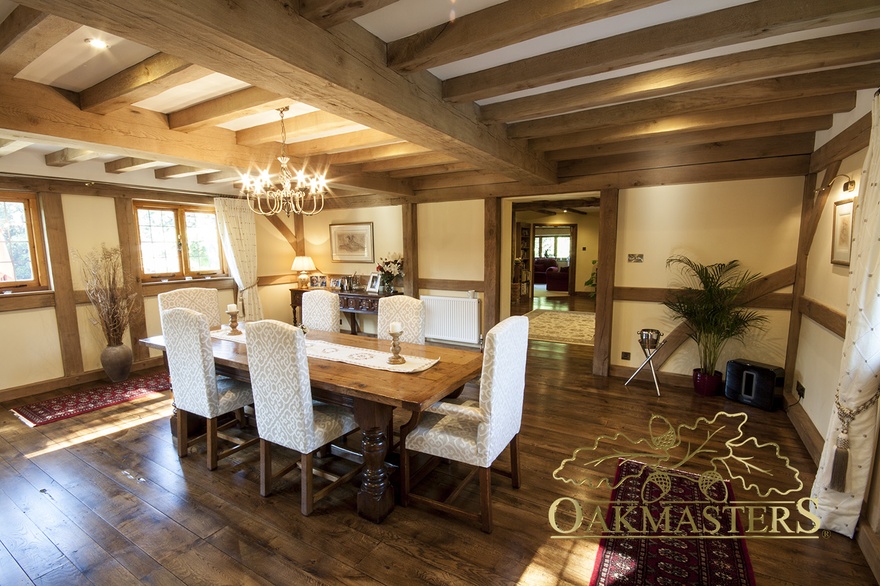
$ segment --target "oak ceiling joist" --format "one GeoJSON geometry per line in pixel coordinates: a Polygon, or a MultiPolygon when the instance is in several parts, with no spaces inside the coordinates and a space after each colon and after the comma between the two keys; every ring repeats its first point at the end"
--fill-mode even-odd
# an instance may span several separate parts
{"type": "Polygon", "coordinates": [[[388,172],[389,177],[399,178],[418,177],[423,176],[436,175],[448,173],[455,173],[463,171],[473,171],[477,169],[469,163],[456,162],[444,164],[398,170],[388,172]]]}
{"type": "Polygon", "coordinates": [[[348,187],[362,189],[366,189],[372,192],[395,195],[413,195],[414,192],[409,180],[394,179],[385,175],[368,173],[348,174],[338,174],[332,169],[327,174],[328,185],[332,190],[338,187],[348,187]]]}
{"type": "Polygon", "coordinates": [[[763,0],[654,26],[529,58],[445,80],[443,84],[444,98],[457,102],[472,101],[647,63],[652,61],[822,26],[828,26],[880,15],[880,7],[875,0],[841,0],[833,3],[826,0],[763,0]]]}
{"type": "Polygon", "coordinates": [[[358,17],[369,13],[396,2],[398,0],[298,0],[298,11],[300,15],[322,28],[329,28],[338,24],[352,20],[358,17]]]}
{"type": "Polygon", "coordinates": [[[811,133],[830,128],[833,122],[833,115],[828,115],[779,121],[688,132],[681,132],[671,135],[662,135],[654,137],[643,137],[619,142],[594,144],[558,150],[548,151],[547,155],[550,160],[564,161],[653,150],[669,149],[717,142],[796,134],[807,132],[811,133]]]}
{"type": "Polygon", "coordinates": [[[100,114],[106,114],[137,102],[157,95],[178,85],[199,79],[210,74],[209,70],[199,67],[173,56],[160,53],[148,58],[91,87],[80,92],[80,106],[84,111],[100,114]]]}
{"type": "Polygon", "coordinates": [[[811,155],[815,138],[812,132],[789,136],[770,137],[726,142],[718,141],[706,144],[669,149],[604,156],[561,164],[559,168],[559,177],[574,177],[611,172],[664,168],[668,167],[796,155],[811,155]]]}
{"type": "Polygon", "coordinates": [[[419,203],[481,199],[496,197],[536,196],[591,191],[600,191],[604,189],[620,189],[666,185],[783,177],[803,176],[809,168],[810,159],[809,155],[795,156],[664,168],[587,176],[561,180],[555,186],[530,186],[518,183],[479,185],[417,191],[416,198],[419,203]]]}
{"type": "Polygon", "coordinates": [[[34,143],[28,141],[13,139],[0,139],[0,157],[8,155],[23,149],[34,143]]]}
{"type": "Polygon", "coordinates": [[[856,92],[845,93],[760,104],[724,110],[674,116],[619,126],[601,127],[563,135],[530,140],[531,147],[539,151],[558,150],[600,143],[611,143],[642,138],[649,138],[674,135],[681,132],[706,130],[736,126],[820,116],[852,110],[856,102],[856,92]]]}
{"type": "Polygon", "coordinates": [[[662,0],[540,0],[510,0],[461,17],[388,44],[388,66],[397,71],[406,72],[418,71],[470,57],[566,28],[594,21],[661,3],[662,0]]]}
{"type": "Polygon", "coordinates": [[[68,165],[93,159],[99,157],[101,153],[86,149],[67,148],[45,155],[45,165],[53,167],[63,167],[68,165]]]}
{"type": "Polygon", "coordinates": [[[331,155],[330,159],[330,163],[336,165],[346,165],[388,160],[417,154],[430,153],[430,149],[410,143],[401,143],[384,146],[357,150],[331,155]]]}
{"type": "Polygon", "coordinates": [[[275,94],[259,88],[252,87],[197,104],[172,113],[168,114],[169,128],[185,132],[222,124],[238,118],[281,108],[292,104],[294,100],[282,97],[275,94]]]}
{"type": "Polygon", "coordinates": [[[183,165],[176,165],[159,169],[155,169],[154,174],[155,178],[164,180],[169,179],[175,179],[214,173],[216,173],[217,169],[209,169],[183,165]]]}
{"type": "Polygon", "coordinates": [[[153,168],[164,165],[165,163],[158,161],[148,159],[144,159],[132,157],[126,157],[121,159],[116,160],[105,163],[105,172],[109,173],[118,174],[133,172],[145,169],[153,168]]]}
{"type": "Polygon", "coordinates": [[[47,86],[22,80],[13,80],[0,76],[0,101],[4,106],[0,111],[0,125],[9,137],[29,141],[148,159],[160,159],[169,164],[179,164],[214,168],[246,170],[255,163],[263,165],[277,156],[277,145],[246,147],[236,145],[234,132],[218,128],[205,129],[199,132],[185,133],[168,130],[165,115],[133,107],[122,109],[103,116],[82,111],[59,93],[47,86]]]}
{"type": "Polygon", "coordinates": [[[554,135],[604,126],[626,124],[683,114],[712,111],[812,96],[826,95],[875,87],[880,76],[880,63],[863,65],[819,72],[779,77],[695,91],[619,105],[607,106],[584,111],[514,124],[507,127],[510,138],[532,138],[554,135]]]}
{"type": "Polygon", "coordinates": [[[574,110],[599,107],[618,102],[639,100],[763,78],[797,73],[815,69],[845,66],[880,60],[880,33],[872,30],[780,45],[716,57],[595,82],[537,95],[487,105],[482,108],[483,120],[508,122],[561,114],[574,110]]]}
{"type": "Polygon", "coordinates": [[[461,107],[442,100],[440,81],[428,74],[397,75],[385,66],[384,44],[354,23],[344,23],[325,32],[282,3],[216,3],[207,11],[202,0],[155,0],[146,4],[140,0],[22,0],[22,4],[96,27],[282,95],[294,96],[300,101],[405,140],[470,161],[492,172],[502,173],[514,179],[535,184],[555,183],[555,166],[528,149],[525,143],[509,141],[500,127],[481,123],[473,109],[461,107]]]}
{"type": "Polygon", "coordinates": [[[287,150],[291,155],[299,157],[306,157],[319,154],[332,154],[347,151],[380,146],[402,142],[397,137],[372,129],[367,129],[326,137],[288,144],[287,150]]]}
{"type": "Polygon", "coordinates": [[[241,180],[241,175],[240,173],[228,170],[227,170],[197,176],[197,182],[204,185],[232,183],[241,180]]]}
{"type": "MultiPolygon", "coordinates": [[[[284,122],[288,142],[300,142],[324,137],[334,133],[351,132],[364,129],[363,127],[348,120],[320,110],[296,116],[285,117],[284,122]]],[[[281,126],[280,119],[268,123],[241,130],[236,133],[238,144],[250,146],[271,142],[281,142],[281,126]]]]}
{"type": "Polygon", "coordinates": [[[380,161],[364,163],[362,167],[363,171],[376,172],[384,172],[388,171],[408,169],[433,165],[452,163],[458,161],[454,157],[450,157],[441,153],[426,153],[380,161]]]}
{"type": "Polygon", "coordinates": [[[18,6],[12,12],[0,25],[0,68],[15,75],[32,61],[71,33],[80,28],[80,24],[54,16],[23,6],[18,6]]]}

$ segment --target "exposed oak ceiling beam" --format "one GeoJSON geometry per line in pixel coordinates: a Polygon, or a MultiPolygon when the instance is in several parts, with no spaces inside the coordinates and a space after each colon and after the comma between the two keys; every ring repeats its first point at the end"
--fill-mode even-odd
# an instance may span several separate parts
{"type": "Polygon", "coordinates": [[[418,71],[459,60],[570,27],[598,20],[660,3],[665,0],[539,0],[508,0],[508,1],[456,19],[388,44],[388,64],[393,70],[404,72],[418,71]]]}
{"type": "Polygon", "coordinates": [[[396,2],[398,0],[298,0],[298,12],[304,18],[325,29],[354,19],[396,2]]]}
{"type": "Polygon", "coordinates": [[[457,102],[476,100],[588,76],[700,51],[822,26],[829,26],[865,18],[880,16],[880,5],[874,0],[763,0],[633,31],[445,80],[443,84],[444,97],[457,102]]]}
{"type": "Polygon", "coordinates": [[[768,77],[797,73],[806,70],[851,65],[880,60],[880,32],[873,30],[792,43],[716,57],[605,80],[532,96],[487,105],[481,110],[485,120],[507,122],[560,114],[574,110],[598,107],[614,103],[639,100],[768,77]]]}
{"type": "Polygon", "coordinates": [[[294,100],[286,98],[259,88],[251,87],[188,107],[169,114],[169,128],[185,132],[222,124],[246,116],[278,109],[292,104],[294,100]]]}
{"type": "Polygon", "coordinates": [[[509,142],[501,129],[481,123],[471,108],[460,108],[442,100],[439,80],[427,74],[401,76],[385,68],[384,44],[354,23],[344,23],[325,32],[280,3],[268,2],[238,4],[216,3],[208,11],[200,0],[157,0],[147,3],[136,0],[22,0],[25,5],[100,28],[281,95],[295,96],[298,100],[410,142],[473,161],[487,169],[528,183],[549,184],[556,181],[554,166],[528,149],[524,142],[509,142]]]}
{"type": "Polygon", "coordinates": [[[23,6],[18,6],[0,25],[0,69],[15,75],[27,65],[62,39],[81,27],[80,24],[23,6]]]}

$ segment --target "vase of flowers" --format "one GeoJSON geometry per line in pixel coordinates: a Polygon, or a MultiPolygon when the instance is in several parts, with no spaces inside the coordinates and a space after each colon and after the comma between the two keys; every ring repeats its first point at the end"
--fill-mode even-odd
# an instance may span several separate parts
{"type": "Polygon", "coordinates": [[[403,268],[403,257],[398,253],[389,253],[386,257],[380,258],[377,268],[380,276],[380,284],[385,294],[393,294],[396,280],[404,275],[403,268]]]}
{"type": "Polygon", "coordinates": [[[78,256],[81,262],[86,293],[95,310],[97,317],[96,321],[100,326],[107,342],[107,347],[101,352],[101,362],[105,372],[112,382],[119,382],[128,378],[132,366],[133,356],[131,348],[123,344],[123,336],[133,314],[140,306],[137,295],[130,280],[123,273],[120,248],[116,247],[109,248],[102,244],[100,248],[95,250],[84,256],[78,256]]]}

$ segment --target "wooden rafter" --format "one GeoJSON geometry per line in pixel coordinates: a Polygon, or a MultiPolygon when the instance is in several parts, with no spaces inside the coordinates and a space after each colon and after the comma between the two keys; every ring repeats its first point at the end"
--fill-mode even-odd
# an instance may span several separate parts
{"type": "MultiPolygon", "coordinates": [[[[364,130],[363,126],[341,117],[321,111],[317,111],[295,116],[285,117],[284,122],[288,142],[301,142],[343,133],[364,130]]],[[[237,131],[236,138],[238,144],[250,146],[271,142],[279,142],[281,138],[281,127],[280,118],[272,122],[237,131]]]]}
{"type": "Polygon", "coordinates": [[[317,25],[325,29],[354,19],[396,2],[398,0],[298,0],[298,11],[300,15],[317,25]]]}
{"type": "Polygon", "coordinates": [[[79,24],[68,20],[47,14],[25,6],[18,6],[0,24],[0,68],[9,73],[16,74],[32,61],[62,39],[79,28],[79,24]]]}
{"type": "Polygon", "coordinates": [[[874,0],[841,0],[833,3],[826,0],[764,0],[649,27],[452,78],[444,81],[444,97],[457,102],[477,100],[647,63],[656,59],[667,58],[821,26],[828,26],[880,15],[880,8],[874,0]]]}
{"type": "Polygon", "coordinates": [[[187,132],[221,124],[243,117],[288,106],[295,101],[258,88],[251,87],[179,110],[168,115],[168,124],[171,129],[187,132]]]}

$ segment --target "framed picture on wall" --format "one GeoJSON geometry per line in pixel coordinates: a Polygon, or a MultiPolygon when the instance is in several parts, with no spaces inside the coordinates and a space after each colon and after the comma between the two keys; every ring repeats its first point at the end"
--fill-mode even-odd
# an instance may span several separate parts
{"type": "Polygon", "coordinates": [[[332,262],[355,262],[374,263],[373,236],[373,226],[371,222],[365,223],[333,224],[329,226],[330,234],[331,258],[332,262]]]}
{"type": "Polygon", "coordinates": [[[844,265],[848,266],[850,264],[852,241],[853,235],[852,233],[853,223],[852,224],[854,199],[848,199],[835,202],[834,207],[832,239],[831,254],[831,260],[832,264],[844,265]]]}
{"type": "Polygon", "coordinates": [[[378,272],[374,272],[370,274],[367,284],[366,289],[367,292],[378,293],[379,288],[380,284],[380,276],[378,272]]]}

